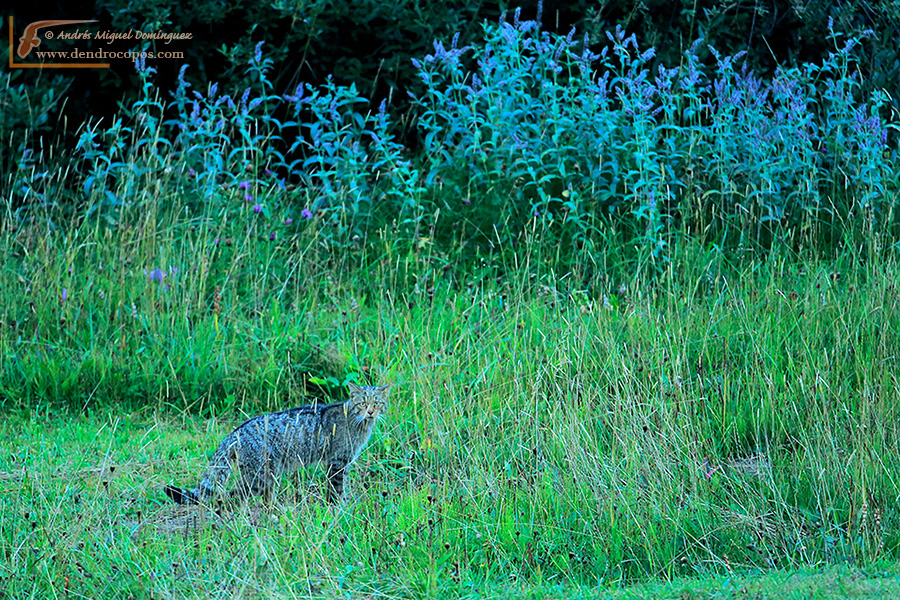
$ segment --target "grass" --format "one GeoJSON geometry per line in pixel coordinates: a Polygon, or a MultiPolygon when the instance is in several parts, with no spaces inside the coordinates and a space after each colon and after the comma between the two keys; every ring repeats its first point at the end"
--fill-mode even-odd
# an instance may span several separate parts
{"type": "MultiPolygon", "coordinates": [[[[0,591],[7,597],[280,597],[297,598],[366,597],[553,598],[670,598],[695,599],[883,598],[900,593],[900,571],[895,563],[878,562],[864,568],[847,564],[795,564],[788,570],[719,564],[721,572],[701,562],[685,568],[683,573],[661,582],[630,585],[615,578],[600,577],[591,582],[562,573],[526,549],[517,565],[485,564],[488,554],[497,559],[504,540],[498,523],[482,514],[467,522],[452,517],[452,503],[442,497],[433,502],[413,484],[400,485],[379,473],[371,456],[361,471],[368,492],[338,513],[328,513],[321,501],[318,478],[309,478],[268,511],[256,505],[234,512],[216,513],[166,504],[159,489],[165,482],[194,474],[202,463],[195,457],[226,428],[198,419],[136,414],[116,417],[48,417],[4,425],[2,517],[5,555],[0,591]],[[371,493],[379,488],[389,495],[371,493]]],[[[557,537],[552,527],[539,526],[548,537],[557,537]]]]}
{"type": "Polygon", "coordinates": [[[313,222],[283,228],[270,240],[271,223],[249,212],[231,220],[175,205],[170,212],[122,214],[117,229],[75,220],[63,228],[42,220],[0,233],[2,451],[0,455],[0,546],[4,596],[89,597],[572,597],[823,598],[888,594],[898,586],[894,562],[899,551],[897,357],[900,353],[900,269],[891,253],[845,252],[830,260],[785,254],[730,263],[716,249],[683,239],[667,268],[629,267],[612,248],[596,258],[595,277],[555,276],[532,245],[467,266],[421,240],[405,246],[384,230],[356,250],[334,253],[313,222]],[[308,402],[311,396],[340,397],[345,379],[394,383],[391,408],[356,466],[352,501],[333,514],[321,502],[322,473],[306,472],[297,486],[287,485],[271,512],[257,506],[218,514],[166,504],[161,487],[193,482],[220,438],[248,415],[308,402]]]}

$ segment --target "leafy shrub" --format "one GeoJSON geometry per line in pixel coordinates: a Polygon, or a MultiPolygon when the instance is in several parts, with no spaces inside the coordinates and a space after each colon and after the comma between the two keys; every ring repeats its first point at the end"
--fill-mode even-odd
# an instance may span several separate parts
{"type": "Polygon", "coordinates": [[[338,86],[330,80],[318,89],[301,83],[293,94],[275,95],[267,75],[273,66],[270,58],[263,59],[261,42],[247,68],[251,83],[239,96],[222,93],[214,83],[203,93],[191,89],[183,67],[172,100],[167,106],[156,98],[152,81],[155,70],[139,62],[144,96],[103,131],[89,124],[83,128],[76,148],[82,157],[78,169],[84,180],[84,190],[93,199],[89,213],[99,211],[109,223],[118,223],[111,213],[157,201],[161,187],[170,181],[181,199],[221,219],[252,206],[253,211],[269,217],[276,213],[287,219],[316,217],[326,237],[338,243],[365,234],[372,219],[416,207],[418,173],[402,155],[402,147],[390,138],[391,122],[384,102],[377,114],[362,114],[366,101],[358,96],[354,86],[338,86]],[[286,107],[290,118],[282,123],[274,113],[286,107]]]}
{"type": "Polygon", "coordinates": [[[672,226],[715,233],[711,239],[731,247],[770,246],[774,235],[790,235],[796,243],[811,229],[842,235],[863,224],[846,220],[864,209],[869,229],[895,225],[892,208],[899,181],[892,165],[897,153],[887,146],[887,127],[880,115],[888,97],[881,93],[868,100],[859,97],[851,56],[857,38],[838,45],[822,64],[779,70],[772,81],[763,81],[739,63],[744,55],[722,56],[712,47],[716,68],[709,78],[701,68],[702,39],[692,44],[679,67],[651,66],[656,50],[642,50],[622,29],[607,34],[610,45],[595,55],[584,41],[541,32],[536,21],[522,21],[517,10],[513,21],[484,26],[484,44],[446,49],[436,42],[435,52],[416,63],[427,90],[420,103],[428,183],[438,182],[462,203],[479,202],[482,222],[497,221],[498,210],[515,227],[524,227],[527,219],[539,219],[555,241],[586,247],[603,241],[603,221],[616,223],[658,259],[662,259],[672,226]]]}
{"type": "Polygon", "coordinates": [[[116,225],[123,212],[167,196],[217,221],[250,211],[286,221],[304,217],[329,247],[358,247],[375,227],[405,225],[405,236],[420,247],[424,220],[444,251],[461,243],[478,253],[522,244],[547,250],[546,258],[569,270],[605,247],[639,248],[639,257],[664,265],[676,236],[700,234],[720,248],[769,248],[779,239],[800,247],[823,239],[831,248],[840,242],[860,242],[862,234],[895,226],[893,204],[899,185],[882,111],[889,99],[885,93],[863,98],[851,57],[858,38],[842,42],[832,33],[833,51],[822,64],[779,70],[771,80],[762,80],[742,63],[743,55],[724,56],[698,39],[686,52],[680,66],[671,69],[655,61],[656,49],[643,49],[621,29],[607,34],[609,45],[596,54],[587,41],[542,31],[538,21],[521,20],[517,10],[511,22],[484,25],[483,42],[460,47],[456,35],[448,48],[436,40],[433,53],[412,62],[426,91],[415,100],[423,143],[421,155],[412,161],[396,138],[385,102],[374,112],[352,84],[299,85],[290,93],[277,95],[269,76],[275,65],[258,44],[246,67],[247,86],[238,94],[222,93],[215,82],[202,91],[192,89],[183,67],[171,103],[161,102],[153,81],[154,69],[138,64],[143,96],[103,130],[89,123],[80,130],[78,173],[87,196],[86,211],[116,225]],[[708,49],[715,65],[707,76],[702,54],[708,49]]]}

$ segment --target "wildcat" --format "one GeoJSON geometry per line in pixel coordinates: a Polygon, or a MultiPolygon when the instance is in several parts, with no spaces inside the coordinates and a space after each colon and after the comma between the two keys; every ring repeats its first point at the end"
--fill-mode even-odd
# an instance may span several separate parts
{"type": "Polygon", "coordinates": [[[350,467],[370,437],[376,420],[386,412],[389,386],[359,386],[349,383],[349,400],[342,403],[302,406],[249,419],[224,438],[217,448],[199,484],[190,490],[167,485],[164,490],[168,497],[178,504],[196,504],[208,501],[222,491],[231,471],[236,471],[237,486],[232,494],[243,500],[252,495],[260,495],[270,500],[279,476],[285,473],[295,473],[303,466],[321,462],[327,467],[327,502],[332,505],[342,498],[350,467]]]}

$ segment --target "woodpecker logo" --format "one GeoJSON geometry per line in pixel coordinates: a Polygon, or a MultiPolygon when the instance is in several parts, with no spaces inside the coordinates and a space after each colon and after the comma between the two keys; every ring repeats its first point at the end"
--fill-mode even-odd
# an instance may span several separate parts
{"type": "MultiPolygon", "coordinates": [[[[19,38],[20,42],[16,53],[20,59],[24,59],[31,53],[32,49],[36,48],[41,45],[41,40],[37,35],[38,30],[43,28],[61,25],[71,25],[98,22],[95,20],[44,20],[30,23],[25,29],[23,37],[19,38]]],[[[48,40],[52,37],[48,34],[48,40]]]]}
{"type": "Polygon", "coordinates": [[[81,62],[85,59],[109,58],[108,54],[81,50],[77,48],[62,50],[47,49],[45,42],[52,40],[92,40],[94,36],[82,28],[72,31],[70,26],[94,23],[98,20],[43,20],[31,22],[27,25],[18,41],[14,54],[15,29],[13,17],[9,16],[9,68],[110,68],[109,62],[81,62]],[[31,57],[32,61],[26,62],[15,61],[16,56],[21,60],[31,57]],[[59,30],[55,29],[65,26],[70,28],[59,30]],[[37,55],[37,61],[33,60],[37,55]]]}

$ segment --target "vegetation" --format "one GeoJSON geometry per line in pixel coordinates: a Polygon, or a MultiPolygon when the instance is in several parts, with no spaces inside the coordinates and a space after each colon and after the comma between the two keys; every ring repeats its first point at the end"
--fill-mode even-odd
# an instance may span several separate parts
{"type": "MultiPolygon", "coordinates": [[[[426,90],[415,102],[423,145],[413,156],[396,140],[388,106],[370,109],[354,87],[330,82],[276,93],[262,44],[246,66],[251,85],[241,90],[193,89],[183,74],[170,102],[161,101],[151,64],[137,66],[143,96],[111,123],[86,122],[78,131],[78,153],[64,170],[15,174],[0,232],[0,405],[5,413],[0,460],[0,505],[3,594],[109,596],[448,597],[560,596],[615,597],[622,584],[699,576],[697,597],[743,597],[734,581],[765,571],[771,589],[784,589],[776,569],[802,570],[809,587],[785,592],[835,597],[825,584],[863,576],[859,597],[895,591],[900,537],[897,379],[900,332],[895,125],[881,118],[886,95],[862,96],[849,53],[859,40],[831,36],[836,49],[824,63],[785,71],[766,82],[741,69],[738,58],[716,55],[717,74],[709,79],[697,68],[699,41],[677,67],[648,70],[653,54],[621,31],[610,32],[607,51],[543,32],[516,13],[510,22],[486,26],[480,45],[439,44],[414,64],[426,90]],[[161,486],[194,478],[221,437],[248,415],[342,395],[346,381],[394,382],[393,405],[357,465],[355,498],[336,513],[325,509],[316,475],[286,484],[273,507],[184,508],[164,503],[161,486]]],[[[650,586],[634,592],[664,598],[673,588],[650,586]]]]}
{"type": "MultiPolygon", "coordinates": [[[[253,297],[237,301],[229,283],[207,304],[198,275],[186,266],[161,278],[115,254],[127,243],[93,244],[89,238],[63,247],[99,253],[92,274],[76,260],[65,301],[50,291],[55,310],[4,328],[4,395],[9,406],[40,398],[34,411],[4,421],[2,464],[7,490],[1,505],[7,591],[54,590],[96,596],[130,588],[159,596],[378,593],[397,596],[499,594],[549,585],[613,588],[618,582],[842,563],[863,564],[896,558],[900,545],[895,498],[897,422],[895,394],[899,283],[895,263],[839,271],[774,259],[734,273],[695,248],[678,263],[688,265],[663,287],[638,280],[602,300],[564,291],[564,282],[507,276],[500,279],[473,276],[460,292],[412,293],[402,299],[372,291],[390,286],[393,264],[385,260],[367,281],[308,276],[281,279],[292,268],[276,253],[260,261],[266,268],[230,267],[235,289],[244,284],[253,297]],[[306,388],[317,393],[342,376],[397,381],[395,402],[357,466],[355,500],[336,516],[326,512],[319,488],[322,477],[309,473],[295,494],[288,484],[274,509],[211,513],[166,505],[160,487],[194,478],[221,437],[250,413],[301,403],[306,388]],[[305,290],[289,310],[278,297],[302,283],[305,290]],[[116,289],[134,292],[134,307],[117,299],[116,289]]],[[[154,235],[139,236],[134,251],[173,246],[190,251],[191,238],[164,238],[172,223],[161,221],[154,235]]]]}

